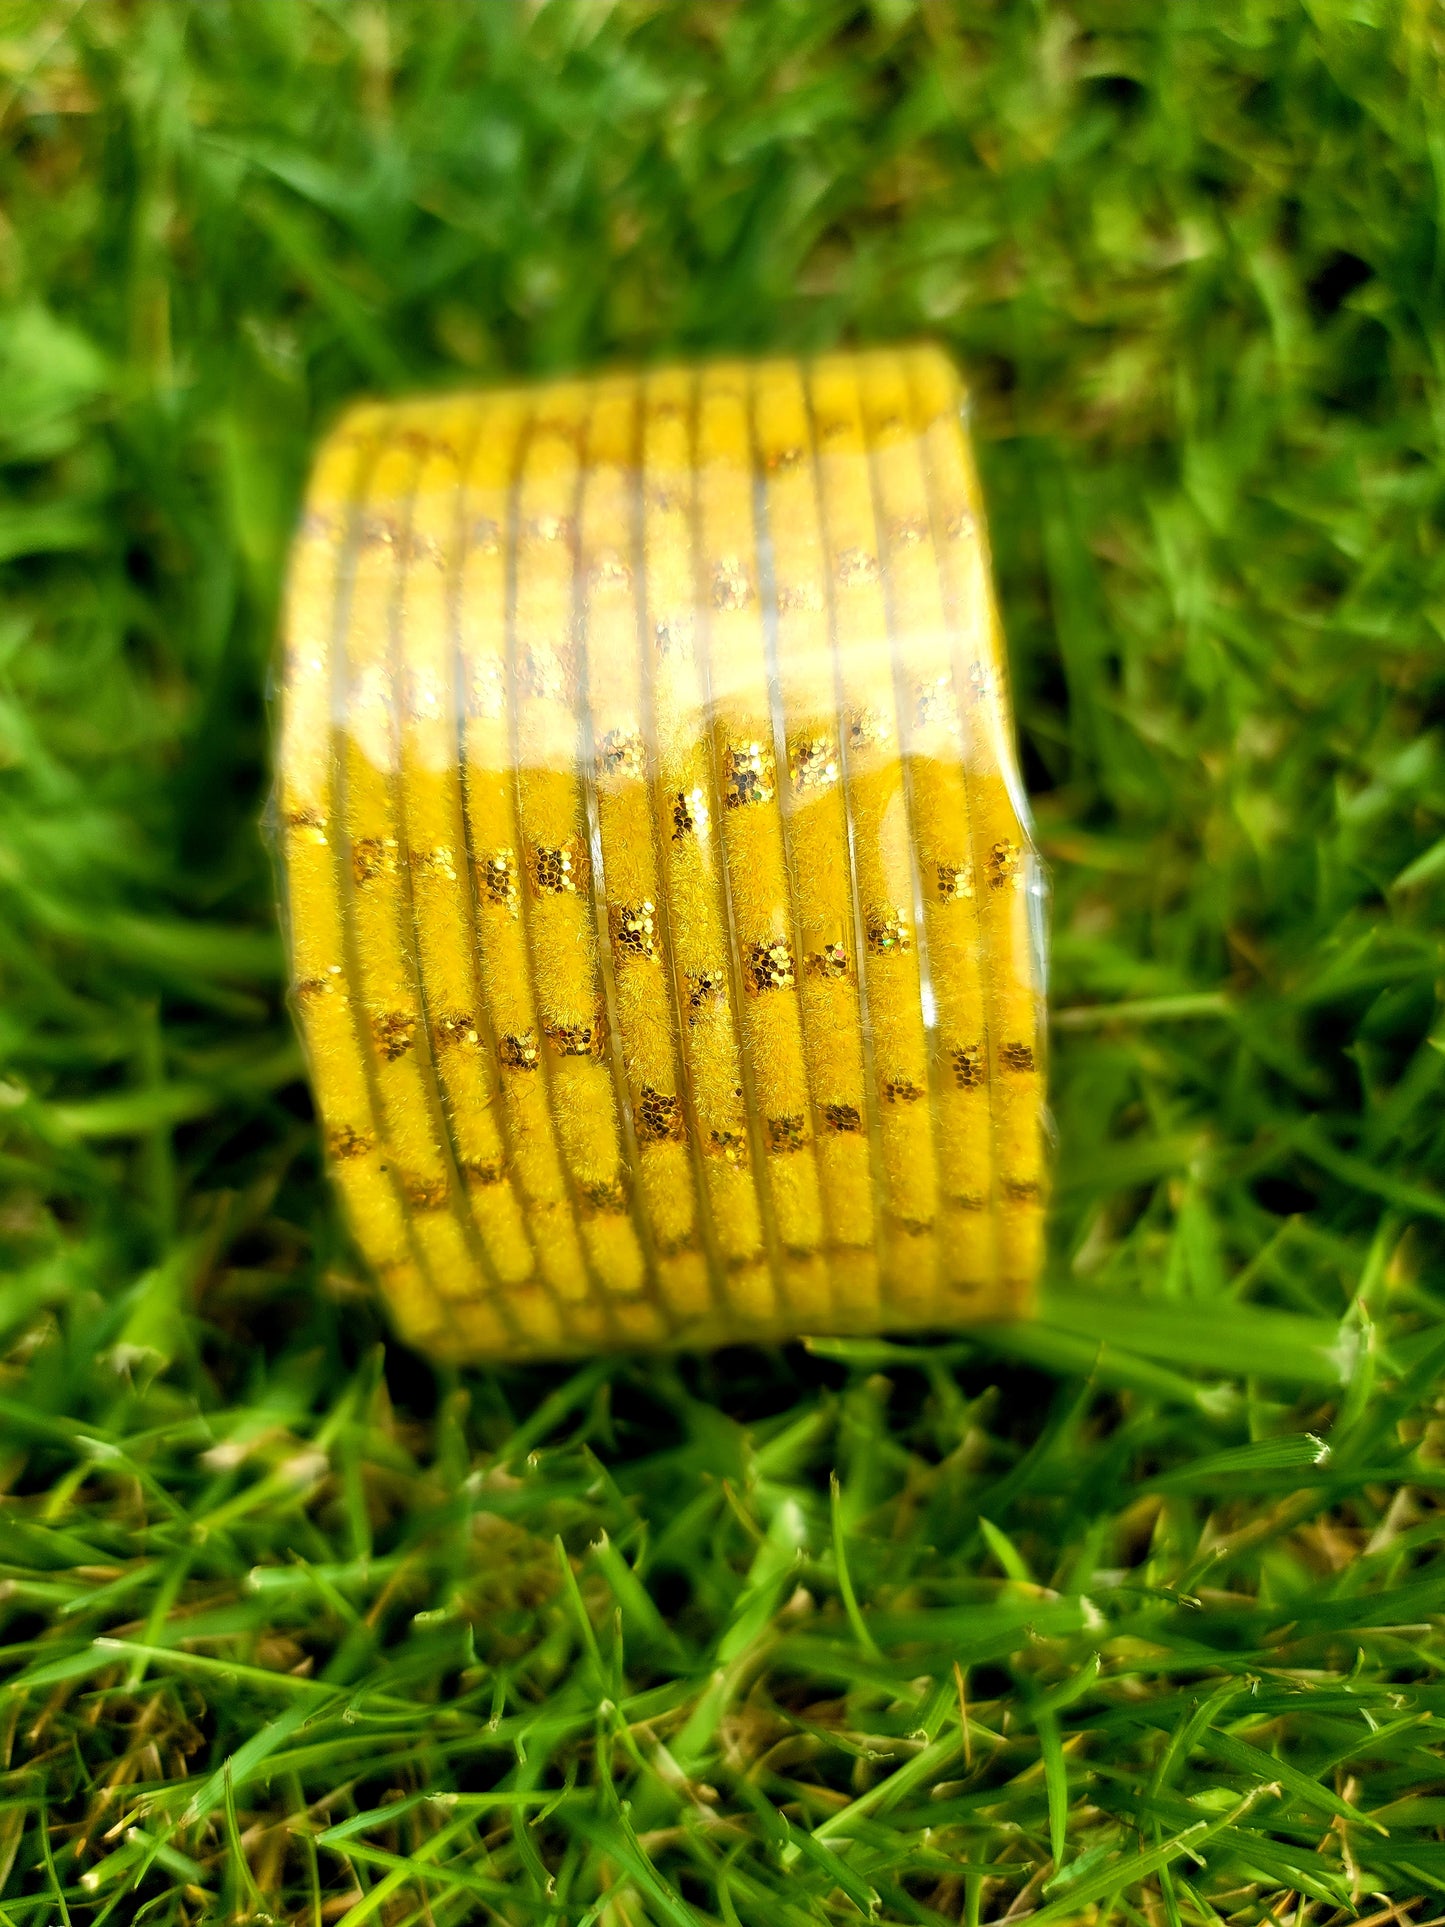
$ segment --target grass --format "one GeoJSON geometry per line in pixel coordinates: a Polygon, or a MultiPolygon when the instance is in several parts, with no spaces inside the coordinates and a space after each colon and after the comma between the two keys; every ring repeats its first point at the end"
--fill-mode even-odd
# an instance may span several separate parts
{"type": "Polygon", "coordinates": [[[1427,0],[998,0],[645,0],[517,7],[508,0],[7,0],[0,7],[0,1105],[0,1923],[719,1923],[1401,1923],[1445,1914],[1444,1024],[1445,717],[1445,33],[1427,0]],[[388,1339],[335,1217],[285,1007],[261,814],[277,586],[309,448],[345,397],[712,348],[797,348],[936,334],[969,368],[1031,787],[1055,889],[1053,1093],[1061,1148],[1045,1316],[1036,1326],[928,1345],[822,1341],[781,1354],[592,1362],[576,1370],[442,1374],[388,1339]]]}

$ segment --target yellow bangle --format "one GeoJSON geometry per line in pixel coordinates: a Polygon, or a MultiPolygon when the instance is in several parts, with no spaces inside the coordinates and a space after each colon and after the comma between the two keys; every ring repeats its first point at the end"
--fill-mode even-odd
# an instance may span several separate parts
{"type": "Polygon", "coordinates": [[[523,446],[517,490],[512,625],[515,772],[522,862],[522,922],[526,932],[553,1117],[593,1274],[605,1289],[601,1299],[621,1338],[657,1340],[667,1328],[646,1292],[647,1272],[631,1209],[631,1177],[623,1162],[592,886],[590,840],[582,775],[583,724],[574,603],[577,567],[577,520],[588,392],[579,385],[561,385],[541,395],[523,446]]]}
{"type": "Polygon", "coordinates": [[[893,634],[907,643],[895,656],[900,737],[923,920],[919,948],[933,1011],[930,1095],[941,1187],[941,1219],[946,1259],[940,1287],[958,1296],[958,1310],[984,1308],[998,1275],[994,1236],[992,1130],[978,912],[962,739],[961,706],[945,619],[924,469],[911,421],[907,365],[893,353],[862,357],[860,377],[883,546],[883,566],[893,634]]]}
{"type": "Polygon", "coordinates": [[[377,1268],[404,1334],[418,1343],[444,1347],[452,1332],[417,1240],[388,1146],[346,957],[346,936],[337,847],[344,843],[334,797],[333,700],[338,595],[353,542],[355,494],[374,456],[375,440],[387,424],[378,410],[361,410],[333,435],[316,467],[303,524],[293,551],[284,620],[286,698],[279,761],[279,800],[294,992],[331,1162],[354,1232],[377,1268]]]}
{"type": "Polygon", "coordinates": [[[593,1288],[548,1102],[547,1078],[523,922],[523,867],[513,757],[509,655],[509,623],[514,482],[528,411],[527,398],[504,394],[476,405],[477,419],[462,497],[456,631],[461,739],[461,778],[482,1002],[498,1065],[501,1121],[540,1274],[561,1308],[568,1343],[600,1343],[610,1334],[605,1312],[593,1288]]]}
{"type": "Polygon", "coordinates": [[[667,965],[661,881],[644,717],[645,663],[639,617],[641,394],[635,378],[598,384],[588,419],[585,470],[579,515],[580,634],[585,663],[591,801],[595,814],[606,937],[601,959],[614,1021],[641,1212],[657,1277],[656,1298],[676,1328],[697,1327],[711,1309],[707,1259],[701,1237],[676,1006],[667,965]]]}
{"type": "Polygon", "coordinates": [[[868,1125],[870,1110],[840,744],[827,563],[821,526],[816,457],[802,376],[796,362],[762,364],[752,376],[752,421],[771,561],[775,664],[785,748],[779,773],[799,930],[798,971],[811,1107],[829,1248],[832,1317],[846,1326],[876,1327],[881,1315],[877,1242],[880,1227],[868,1125]]]}
{"type": "Polygon", "coordinates": [[[1042,1255],[1044,1178],[1044,1019],[1038,870],[1024,825],[1022,792],[1014,757],[1002,634],[991,586],[981,499],[962,422],[963,395],[951,364],[936,350],[918,349],[906,356],[913,426],[929,477],[934,524],[938,530],[944,600],[964,702],[964,761],[969,799],[989,1034],[995,1164],[999,1196],[998,1231],[1000,1287],[1014,1310],[1027,1308],[1042,1255]]]}
{"type": "Polygon", "coordinates": [[[717,818],[719,809],[707,746],[708,716],[698,623],[694,432],[696,377],[689,371],[665,371],[645,381],[642,473],[645,629],[652,651],[650,728],[654,737],[663,889],[682,1044],[723,1305],[733,1322],[769,1329],[776,1316],[776,1285],[766,1249],[749,1114],[746,1106],[717,818]]]}
{"type": "MultiPolygon", "coordinates": [[[[407,853],[401,841],[396,634],[411,573],[410,516],[425,428],[397,423],[381,443],[357,509],[354,558],[334,684],[334,722],[339,734],[335,777],[344,844],[336,850],[346,927],[346,963],[363,1026],[384,1141],[412,1222],[415,1242],[435,1288],[452,1306],[458,1330],[485,1343],[518,1343],[530,1336],[511,1316],[513,1300],[497,1296],[468,1199],[450,1154],[424,1016],[411,934],[407,853]]],[[[535,1336],[553,1344],[560,1334],[551,1323],[535,1336]]]]}
{"type": "Polygon", "coordinates": [[[463,462],[471,441],[473,409],[438,410],[412,437],[419,463],[405,545],[406,564],[393,634],[393,703],[399,722],[399,835],[403,891],[408,894],[428,1048],[456,1165],[484,1251],[499,1311],[518,1331],[556,1339],[563,1327],[553,1296],[540,1273],[511,1169],[499,1115],[497,1063],[477,980],[471,892],[459,777],[453,634],[463,462]]]}
{"type": "Polygon", "coordinates": [[[869,1093],[882,1164],[884,1286],[886,1299],[912,1321],[934,1315],[937,1301],[939,1184],[930,1118],[929,1065],[917,947],[915,879],[906,812],[889,629],[856,360],[840,356],[823,358],[808,371],[833,601],[843,776],[854,856],[854,892],[872,1064],[869,1093]]]}
{"type": "Polygon", "coordinates": [[[783,844],[778,770],[758,569],[747,369],[722,364],[703,371],[697,403],[697,515],[702,617],[701,649],[706,663],[713,756],[744,1052],[744,1083],[775,1271],[782,1284],[780,1312],[807,1324],[827,1316],[829,1283],[821,1254],[824,1234],[807,1073],[804,1063],[795,922],[783,844]]]}
{"type": "MultiPolygon", "coordinates": [[[[332,1161],[356,1233],[376,1263],[407,1336],[444,1350],[457,1341],[457,1319],[440,1298],[461,1280],[437,1276],[426,1216],[415,1210],[405,1152],[399,1156],[372,1050],[374,1024],[356,968],[356,939],[347,896],[347,871],[354,859],[339,793],[339,746],[350,738],[335,726],[338,693],[348,680],[339,627],[354,599],[351,589],[364,530],[357,503],[376,461],[376,445],[394,422],[362,414],[334,437],[314,482],[287,596],[287,707],[281,754],[281,803],[295,988],[332,1161]]],[[[484,1346],[512,1343],[511,1328],[476,1306],[467,1337],[484,1346]]]]}
{"type": "Polygon", "coordinates": [[[331,1163],[355,1235],[411,1340],[457,1357],[541,1357],[622,1344],[697,1344],[955,1323],[1025,1309],[1040,1259],[1044,1176],[1040,891],[1012,749],[1001,641],[956,376],[935,350],[905,350],[658,373],[354,411],[320,453],[289,575],[278,795],[295,994],[331,1163]]]}

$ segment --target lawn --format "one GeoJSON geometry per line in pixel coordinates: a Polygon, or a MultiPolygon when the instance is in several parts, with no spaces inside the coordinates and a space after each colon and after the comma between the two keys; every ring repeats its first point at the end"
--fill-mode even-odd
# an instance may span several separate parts
{"type": "Polygon", "coordinates": [[[0,0],[0,1789],[0,1924],[241,1922],[792,1927],[821,1922],[1422,1923],[1445,1913],[1445,1021],[1440,1014],[1445,833],[1445,25],[1428,0],[549,0],[0,0]],[[1038,1324],[929,1344],[820,1340],[787,1350],[499,1372],[438,1370],[390,1339],[327,1191],[284,989],[263,815],[279,582],[311,448],[347,399],[715,349],[796,349],[927,334],[968,371],[1029,780],[1054,891],[1052,1093],[1059,1153],[1043,1314],[1038,1324]]]}

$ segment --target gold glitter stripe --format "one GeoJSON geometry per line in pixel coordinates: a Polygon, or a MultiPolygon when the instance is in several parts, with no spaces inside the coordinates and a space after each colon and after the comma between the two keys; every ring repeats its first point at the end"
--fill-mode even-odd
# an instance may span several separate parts
{"type": "Polygon", "coordinates": [[[759,366],[752,376],[752,429],[762,476],[772,562],[777,676],[784,723],[785,754],[778,775],[798,911],[798,971],[810,1099],[825,1217],[833,1248],[830,1271],[833,1310],[846,1323],[876,1324],[882,1315],[875,1241],[878,1231],[868,1127],[869,1103],[829,608],[830,598],[812,436],[801,372],[793,361],[759,366]]]}
{"type": "Polygon", "coordinates": [[[891,651],[856,361],[835,355],[813,363],[808,375],[832,586],[845,789],[852,831],[886,1212],[884,1257],[887,1296],[910,1319],[927,1315],[936,1304],[938,1177],[927,1098],[929,1070],[914,922],[913,874],[899,753],[891,651]]]}
{"type": "Polygon", "coordinates": [[[958,681],[963,697],[964,761],[969,799],[988,1026],[1001,1279],[1015,1309],[1027,1307],[1041,1258],[1045,1177],[1043,996],[1036,961],[1029,892],[1035,862],[1021,818],[1002,638],[990,578],[981,501],[962,419],[963,394],[949,361],[935,350],[920,349],[907,356],[914,431],[922,442],[958,681]]]}
{"type": "Polygon", "coordinates": [[[981,941],[963,753],[962,720],[932,530],[926,479],[912,422],[907,366],[898,355],[879,353],[860,358],[860,377],[884,550],[884,565],[894,638],[897,698],[937,1038],[929,1082],[942,1191],[943,1279],[962,1299],[939,1307],[944,1316],[986,1307],[998,1270],[994,1235],[991,1101],[986,1069],[987,1036],[981,968],[981,941]]]}

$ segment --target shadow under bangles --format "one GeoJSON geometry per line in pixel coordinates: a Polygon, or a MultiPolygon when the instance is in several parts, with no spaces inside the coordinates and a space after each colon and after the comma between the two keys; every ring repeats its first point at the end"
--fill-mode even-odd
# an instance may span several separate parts
{"type": "Polygon", "coordinates": [[[278,798],[295,995],[333,1171],[353,1230],[407,1336],[439,1354],[502,1358],[956,1324],[1026,1310],[1039,1261],[1044,1194],[1041,895],[1012,751],[1000,639],[957,376],[937,350],[914,349],[681,369],[352,411],[319,456],[288,586],[278,798]]]}

